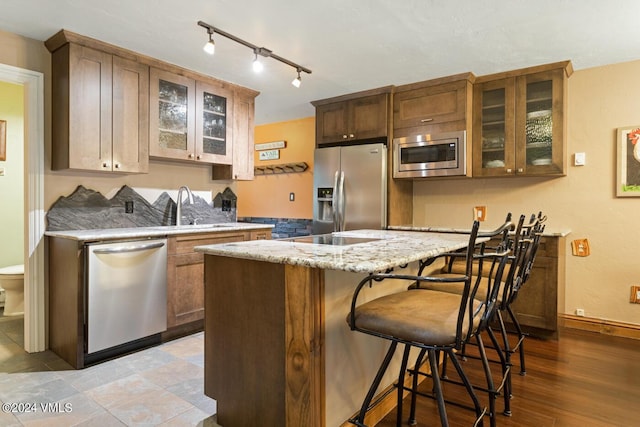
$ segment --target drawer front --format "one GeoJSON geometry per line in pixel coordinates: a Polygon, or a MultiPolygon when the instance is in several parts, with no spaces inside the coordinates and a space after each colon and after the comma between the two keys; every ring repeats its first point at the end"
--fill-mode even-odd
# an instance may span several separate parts
{"type": "Polygon", "coordinates": [[[465,120],[467,97],[467,80],[439,85],[413,89],[395,93],[394,98],[394,108],[393,125],[394,129],[423,126],[428,126],[440,123],[465,120]]]}
{"type": "Polygon", "coordinates": [[[194,247],[198,246],[243,241],[248,240],[249,237],[247,232],[235,232],[231,233],[213,233],[205,234],[183,235],[177,236],[169,239],[169,252],[172,254],[177,254],[192,253],[194,247]]]}

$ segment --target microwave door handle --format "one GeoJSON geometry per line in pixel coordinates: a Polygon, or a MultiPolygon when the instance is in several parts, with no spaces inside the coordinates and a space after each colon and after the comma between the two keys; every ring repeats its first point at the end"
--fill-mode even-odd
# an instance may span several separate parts
{"type": "Polygon", "coordinates": [[[333,231],[338,231],[339,217],[339,193],[338,195],[339,187],[338,189],[339,177],[340,171],[336,171],[334,175],[333,195],[332,199],[333,207],[333,231]]]}
{"type": "Polygon", "coordinates": [[[344,231],[345,227],[345,206],[346,204],[344,188],[344,183],[345,179],[343,171],[340,171],[339,190],[340,203],[339,214],[339,231],[344,231]]]}

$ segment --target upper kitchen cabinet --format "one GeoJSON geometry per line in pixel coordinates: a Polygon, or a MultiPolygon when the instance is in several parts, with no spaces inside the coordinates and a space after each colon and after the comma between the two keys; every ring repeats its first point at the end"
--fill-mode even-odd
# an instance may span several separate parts
{"type": "Polygon", "coordinates": [[[254,180],[254,132],[255,98],[258,93],[248,89],[235,88],[234,92],[233,113],[233,160],[231,165],[223,165],[217,164],[213,165],[212,179],[216,180],[221,179],[226,180],[230,179],[239,180],[254,180]]]}
{"type": "Polygon", "coordinates": [[[45,42],[52,55],[52,170],[67,169],[135,173],[147,173],[148,167],[149,67],[134,60],[100,50],[98,43],[87,43],[83,37],[62,30],[45,42]]]}
{"type": "Polygon", "coordinates": [[[470,137],[471,128],[473,85],[475,77],[471,72],[396,87],[393,99],[393,138],[415,135],[426,134],[434,135],[447,132],[462,131],[467,131],[467,138],[470,137]]]}
{"type": "Polygon", "coordinates": [[[316,109],[316,146],[343,144],[348,144],[354,141],[370,140],[378,138],[386,139],[389,127],[389,109],[391,86],[312,102],[316,109]]]}
{"type": "Polygon", "coordinates": [[[565,125],[566,121],[565,104],[567,87],[566,80],[573,72],[570,61],[551,64],[487,76],[478,77],[474,89],[473,152],[473,176],[524,176],[565,175],[566,156],[565,125]]]}
{"type": "Polygon", "coordinates": [[[232,164],[232,125],[229,119],[233,106],[233,93],[222,84],[208,83],[152,67],[150,74],[150,155],[154,157],[222,164],[232,164]]]}

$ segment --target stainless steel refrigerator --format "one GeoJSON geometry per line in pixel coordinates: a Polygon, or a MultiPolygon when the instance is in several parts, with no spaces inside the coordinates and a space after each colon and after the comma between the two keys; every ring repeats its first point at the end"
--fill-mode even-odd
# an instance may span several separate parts
{"type": "Polygon", "coordinates": [[[381,143],[323,148],[315,149],[314,160],[313,234],[323,234],[338,231],[361,229],[383,229],[387,226],[386,207],[387,188],[386,184],[387,168],[387,147],[381,143]]]}

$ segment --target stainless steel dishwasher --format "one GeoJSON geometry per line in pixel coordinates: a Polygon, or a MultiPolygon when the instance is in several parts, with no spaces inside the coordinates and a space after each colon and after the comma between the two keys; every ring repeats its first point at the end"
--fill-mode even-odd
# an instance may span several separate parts
{"type": "MultiPolygon", "coordinates": [[[[86,348],[85,352],[89,355],[96,352],[109,353],[106,349],[117,347],[122,352],[126,350],[125,344],[135,347],[136,342],[143,338],[152,336],[166,330],[167,258],[167,239],[150,239],[137,241],[124,241],[108,243],[95,243],[86,245],[86,307],[85,314],[86,348]]],[[[111,353],[118,353],[112,349],[111,353]]]]}

